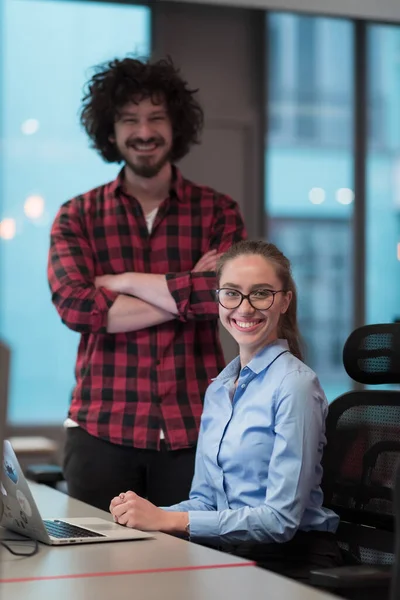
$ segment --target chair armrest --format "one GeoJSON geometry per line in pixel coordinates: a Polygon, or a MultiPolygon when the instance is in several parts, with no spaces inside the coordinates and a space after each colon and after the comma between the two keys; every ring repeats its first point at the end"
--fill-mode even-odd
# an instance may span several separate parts
{"type": "Polygon", "coordinates": [[[318,587],[335,588],[339,589],[354,588],[389,587],[392,575],[392,565],[353,565],[326,569],[312,570],[310,580],[311,585],[318,587]]]}
{"type": "Polygon", "coordinates": [[[62,468],[57,465],[43,464],[39,464],[35,465],[29,465],[26,469],[26,477],[31,480],[37,483],[41,484],[45,484],[52,487],[55,487],[57,483],[63,481],[64,479],[62,468]]]}

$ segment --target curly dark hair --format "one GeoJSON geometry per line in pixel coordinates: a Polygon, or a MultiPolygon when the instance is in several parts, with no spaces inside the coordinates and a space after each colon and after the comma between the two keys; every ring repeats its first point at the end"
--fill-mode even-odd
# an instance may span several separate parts
{"type": "Polygon", "coordinates": [[[151,62],[128,57],[122,60],[116,59],[95,67],[95,73],[86,85],[80,115],[80,121],[92,142],[92,147],[96,149],[106,162],[121,162],[122,158],[115,144],[108,139],[114,134],[114,124],[119,112],[123,106],[132,101],[136,102],[151,97],[158,103],[160,98],[165,99],[173,130],[173,145],[170,158],[174,162],[180,160],[189,152],[191,145],[199,143],[204,120],[203,111],[195,96],[198,90],[189,89],[187,82],[180,75],[180,71],[174,65],[170,58],[151,62]]]}

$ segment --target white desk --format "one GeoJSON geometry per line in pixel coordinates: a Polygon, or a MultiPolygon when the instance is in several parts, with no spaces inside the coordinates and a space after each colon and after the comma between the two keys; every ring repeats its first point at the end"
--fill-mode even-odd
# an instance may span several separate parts
{"type": "MultiPolygon", "coordinates": [[[[333,597],[248,564],[240,558],[219,552],[160,533],[155,533],[155,539],[147,540],[72,546],[52,547],[40,544],[39,553],[33,557],[23,558],[11,556],[4,548],[0,548],[0,585],[2,596],[8,600],[146,600],[239,600],[253,596],[265,600],[331,600],[333,597]]],[[[112,520],[110,515],[68,497],[45,486],[30,485],[42,515],[47,518],[89,516],[99,516],[112,520]]]]}

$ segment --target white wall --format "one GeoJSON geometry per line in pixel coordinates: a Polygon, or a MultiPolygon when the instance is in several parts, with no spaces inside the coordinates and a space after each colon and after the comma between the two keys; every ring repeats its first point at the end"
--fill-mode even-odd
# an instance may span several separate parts
{"type": "MultiPolygon", "coordinates": [[[[383,20],[400,22],[400,0],[175,0],[179,2],[208,5],[232,6],[252,8],[295,11],[298,12],[308,12],[338,16],[346,16],[362,18],[374,20],[383,20]]],[[[168,0],[155,0],[157,3],[170,1],[168,0]]]]}

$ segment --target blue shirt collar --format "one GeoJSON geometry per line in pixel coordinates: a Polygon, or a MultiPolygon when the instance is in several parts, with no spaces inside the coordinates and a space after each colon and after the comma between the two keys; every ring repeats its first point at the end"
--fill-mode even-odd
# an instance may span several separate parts
{"type": "MultiPolygon", "coordinates": [[[[288,343],[286,339],[278,339],[265,347],[253,357],[251,361],[245,366],[254,373],[257,374],[266,369],[282,352],[289,351],[288,343]]],[[[235,380],[240,371],[240,357],[238,356],[231,361],[215,379],[223,384],[229,382],[234,376],[235,380]]]]}

